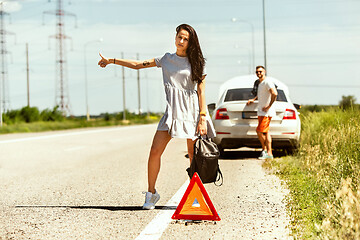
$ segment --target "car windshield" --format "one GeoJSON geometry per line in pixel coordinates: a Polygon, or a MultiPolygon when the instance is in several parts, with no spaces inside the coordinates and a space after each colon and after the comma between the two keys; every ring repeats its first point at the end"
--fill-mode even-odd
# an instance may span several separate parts
{"type": "MultiPolygon", "coordinates": [[[[233,101],[246,101],[250,99],[255,97],[252,93],[252,88],[240,88],[236,89],[229,89],[226,94],[224,102],[233,101]]],[[[276,101],[288,102],[287,101],[287,99],[283,90],[277,88],[278,94],[276,101]]]]}

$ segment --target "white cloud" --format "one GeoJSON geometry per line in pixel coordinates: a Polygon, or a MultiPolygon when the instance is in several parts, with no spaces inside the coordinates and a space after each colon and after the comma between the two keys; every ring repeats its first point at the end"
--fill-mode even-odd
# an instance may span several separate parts
{"type": "Polygon", "coordinates": [[[3,10],[6,12],[10,12],[8,13],[20,11],[22,9],[22,5],[18,2],[17,1],[13,1],[7,2],[1,1],[0,3],[4,4],[3,5],[3,10]]]}

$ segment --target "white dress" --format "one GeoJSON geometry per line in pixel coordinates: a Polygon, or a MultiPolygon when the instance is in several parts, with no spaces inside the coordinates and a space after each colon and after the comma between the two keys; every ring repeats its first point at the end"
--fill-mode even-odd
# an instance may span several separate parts
{"type": "MultiPolygon", "coordinates": [[[[165,87],[166,101],[167,105],[166,110],[158,125],[157,131],[168,131],[171,137],[184,138],[195,140],[198,136],[196,130],[199,119],[199,103],[196,89],[197,83],[193,82],[191,78],[191,66],[187,57],[181,57],[175,54],[166,53],[164,56],[155,58],[156,66],[162,68],[164,89],[165,87]]],[[[216,135],[213,125],[208,113],[206,117],[207,125],[207,135],[210,137],[215,137],[216,135]]]]}

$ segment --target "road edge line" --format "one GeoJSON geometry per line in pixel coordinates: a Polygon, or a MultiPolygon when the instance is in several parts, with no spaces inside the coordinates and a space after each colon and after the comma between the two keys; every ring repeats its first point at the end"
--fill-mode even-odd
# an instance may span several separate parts
{"type": "MultiPolygon", "coordinates": [[[[160,211],[154,218],[144,229],[140,234],[135,240],[150,240],[158,239],[160,238],[167,227],[172,220],[171,217],[175,211],[175,209],[173,210],[168,210],[160,211]]],[[[184,194],[189,183],[189,180],[187,180],[166,204],[165,209],[167,205],[168,206],[177,206],[179,203],[181,199],[184,194]]]]}

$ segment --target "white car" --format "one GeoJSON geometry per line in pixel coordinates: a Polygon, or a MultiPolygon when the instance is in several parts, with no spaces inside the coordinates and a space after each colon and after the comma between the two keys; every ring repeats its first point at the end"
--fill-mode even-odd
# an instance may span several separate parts
{"type": "MultiPolygon", "coordinates": [[[[258,101],[256,100],[253,104],[247,105],[248,100],[255,97],[252,93],[252,88],[257,77],[255,75],[239,76],[227,81],[220,86],[219,99],[217,104],[209,104],[209,110],[214,110],[212,114],[212,118],[217,136],[213,139],[222,153],[226,149],[234,149],[242,147],[262,148],[257,136],[256,129],[258,124],[257,111],[258,101]]],[[[278,93],[277,100],[272,104],[276,111],[276,116],[273,117],[270,123],[270,132],[272,139],[272,147],[275,149],[282,149],[291,152],[297,148],[299,144],[301,125],[298,110],[299,105],[291,103],[288,89],[286,85],[280,81],[271,77],[266,77],[273,81],[277,88],[278,93]]]]}

